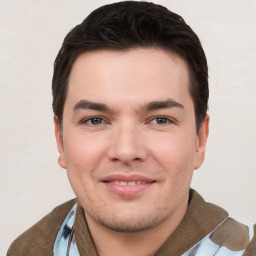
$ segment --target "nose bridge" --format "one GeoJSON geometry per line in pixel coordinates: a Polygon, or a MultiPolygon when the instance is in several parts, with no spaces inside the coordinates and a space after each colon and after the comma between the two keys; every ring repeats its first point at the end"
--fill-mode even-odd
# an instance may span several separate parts
{"type": "Polygon", "coordinates": [[[110,155],[113,161],[114,160],[118,160],[122,162],[127,162],[135,160],[144,160],[146,157],[146,150],[141,134],[142,136],[139,126],[135,123],[132,122],[127,119],[121,122],[115,129],[112,140],[110,151],[110,155]]]}

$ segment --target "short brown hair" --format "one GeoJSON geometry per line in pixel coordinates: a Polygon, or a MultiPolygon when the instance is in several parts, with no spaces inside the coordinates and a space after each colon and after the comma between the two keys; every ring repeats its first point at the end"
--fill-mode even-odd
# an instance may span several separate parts
{"type": "Polygon", "coordinates": [[[54,70],[52,82],[53,106],[53,110],[58,119],[60,125],[62,124],[63,112],[67,91],[69,76],[74,62],[81,53],[100,49],[123,50],[140,47],[145,48],[150,47],[159,48],[176,53],[187,62],[190,73],[190,85],[189,89],[194,105],[197,131],[199,131],[200,126],[206,115],[208,106],[209,89],[208,88],[208,70],[206,57],[198,37],[180,16],[170,11],[163,6],[147,2],[126,1],[103,6],[95,10],[80,24],[75,27],[68,33],[56,58],[54,65],[54,70]]]}

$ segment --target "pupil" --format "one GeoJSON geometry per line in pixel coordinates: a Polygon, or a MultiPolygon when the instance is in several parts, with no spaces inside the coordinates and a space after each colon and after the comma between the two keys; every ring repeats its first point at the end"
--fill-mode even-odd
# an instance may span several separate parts
{"type": "Polygon", "coordinates": [[[158,124],[165,124],[166,122],[166,118],[158,118],[157,121],[158,124]]]}
{"type": "Polygon", "coordinates": [[[94,118],[91,120],[92,124],[100,124],[101,123],[101,119],[99,118],[94,118]]]}

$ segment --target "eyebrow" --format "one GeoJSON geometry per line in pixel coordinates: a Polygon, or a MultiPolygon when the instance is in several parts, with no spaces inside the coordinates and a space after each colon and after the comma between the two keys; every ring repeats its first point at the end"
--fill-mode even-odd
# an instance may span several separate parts
{"type": "MultiPolygon", "coordinates": [[[[147,112],[161,109],[172,108],[174,107],[184,109],[184,106],[181,104],[177,102],[172,99],[166,99],[168,100],[160,101],[153,101],[146,104],[141,107],[140,109],[147,112]]],[[[75,113],[82,109],[89,109],[98,111],[109,112],[113,112],[106,104],[88,101],[89,100],[82,99],[78,103],[77,102],[73,108],[73,112],[75,113]]]]}
{"type": "Polygon", "coordinates": [[[76,112],[81,109],[88,109],[107,112],[110,111],[108,112],[112,111],[106,106],[108,105],[100,103],[93,102],[83,99],[82,101],[81,99],[78,103],[77,102],[73,108],[73,112],[76,112]]]}
{"type": "Polygon", "coordinates": [[[174,107],[184,109],[184,106],[181,104],[177,102],[172,99],[168,99],[164,101],[153,101],[146,104],[142,107],[142,110],[147,111],[152,111],[161,109],[172,108],[174,107]]]}

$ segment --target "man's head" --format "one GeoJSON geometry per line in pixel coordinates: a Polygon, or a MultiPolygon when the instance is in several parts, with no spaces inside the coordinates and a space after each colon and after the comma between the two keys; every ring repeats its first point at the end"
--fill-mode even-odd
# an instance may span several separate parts
{"type": "Polygon", "coordinates": [[[53,100],[53,107],[54,113],[57,117],[61,126],[62,122],[63,110],[67,93],[69,77],[74,62],[79,55],[84,52],[93,51],[101,49],[107,49],[119,51],[123,51],[134,48],[154,48],[163,49],[170,52],[175,53],[185,60],[189,69],[189,91],[194,104],[197,132],[206,115],[208,99],[208,71],[206,58],[197,35],[191,29],[180,16],[159,5],[146,2],[127,1],[127,2],[116,3],[104,6],[99,8],[90,14],[82,23],[71,30],[64,40],[63,44],[55,61],[54,71],[52,84],[53,100]]]}
{"type": "Polygon", "coordinates": [[[205,148],[208,132],[208,119],[206,115],[208,93],[206,60],[198,38],[180,17],[159,6],[150,3],[124,2],[103,7],[92,13],[87,19],[68,34],[56,60],[53,81],[53,87],[56,137],[59,151],[59,164],[66,169],[73,189],[84,210],[90,230],[96,232],[97,228],[129,233],[162,228],[169,234],[176,227],[183,217],[187,208],[190,185],[194,169],[199,168],[204,159],[205,148]]]}

